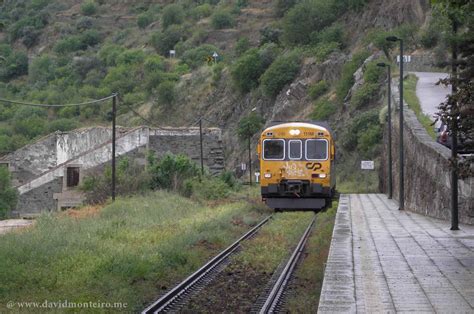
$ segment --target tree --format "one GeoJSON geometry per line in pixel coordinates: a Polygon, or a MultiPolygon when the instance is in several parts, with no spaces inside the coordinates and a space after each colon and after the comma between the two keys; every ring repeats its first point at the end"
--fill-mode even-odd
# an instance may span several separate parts
{"type": "Polygon", "coordinates": [[[263,117],[262,117],[254,112],[251,112],[250,114],[240,119],[237,132],[239,137],[242,141],[246,140],[250,138],[261,129],[265,121],[264,121],[263,117]]]}
{"type": "Polygon", "coordinates": [[[176,24],[180,24],[183,22],[184,16],[183,9],[180,5],[176,4],[169,4],[164,8],[162,18],[162,24],[163,28],[166,28],[171,25],[176,24]]]}
{"type": "Polygon", "coordinates": [[[17,201],[17,191],[11,186],[11,182],[9,170],[5,166],[0,166],[0,219],[6,218],[9,212],[15,208],[17,201]]]}
{"type": "MultiPolygon", "coordinates": [[[[474,35],[472,31],[474,24],[474,16],[469,13],[474,11],[474,2],[467,0],[459,0],[455,1],[441,0],[433,0],[433,3],[447,15],[451,21],[453,28],[453,36],[452,40],[453,58],[451,61],[453,72],[450,78],[440,81],[445,84],[450,84],[454,87],[452,94],[448,96],[447,100],[441,104],[439,108],[438,117],[448,125],[449,131],[454,140],[460,139],[462,143],[468,146],[467,149],[474,149],[472,142],[474,141],[474,35]]],[[[452,164],[462,178],[474,175],[469,163],[462,164],[458,164],[457,156],[452,156],[452,164]]]]}

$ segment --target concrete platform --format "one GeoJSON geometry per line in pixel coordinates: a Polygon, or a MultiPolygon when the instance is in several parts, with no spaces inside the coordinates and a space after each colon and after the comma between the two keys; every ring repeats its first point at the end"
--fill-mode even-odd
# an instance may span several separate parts
{"type": "Polygon", "coordinates": [[[341,195],[320,301],[318,313],[340,313],[422,312],[455,313],[474,313],[474,226],[461,225],[459,231],[449,231],[450,223],[406,211],[398,211],[398,204],[382,194],[341,195]]]}

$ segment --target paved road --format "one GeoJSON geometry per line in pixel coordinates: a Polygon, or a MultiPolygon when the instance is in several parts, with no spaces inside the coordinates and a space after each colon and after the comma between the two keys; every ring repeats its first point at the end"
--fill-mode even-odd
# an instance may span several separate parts
{"type": "Polygon", "coordinates": [[[450,75],[446,73],[424,72],[408,72],[414,74],[419,78],[416,88],[416,93],[419,100],[423,112],[427,115],[434,121],[433,117],[438,110],[439,104],[444,101],[451,90],[451,86],[446,86],[441,84],[436,86],[436,83],[442,78],[446,78],[450,75]]]}
{"type": "Polygon", "coordinates": [[[405,211],[399,211],[397,204],[382,194],[341,195],[320,301],[318,313],[392,313],[396,312],[431,313],[474,313],[474,226],[462,225],[460,231],[450,231],[448,222],[405,211]]]}

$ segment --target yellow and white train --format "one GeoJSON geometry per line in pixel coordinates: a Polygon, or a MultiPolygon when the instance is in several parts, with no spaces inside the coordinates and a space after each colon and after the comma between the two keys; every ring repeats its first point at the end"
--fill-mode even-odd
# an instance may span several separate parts
{"type": "Polygon", "coordinates": [[[257,152],[260,162],[260,181],[262,198],[267,205],[275,210],[292,209],[303,209],[316,210],[321,209],[328,205],[335,192],[335,174],[334,170],[335,152],[335,143],[329,127],[326,123],[316,122],[289,122],[276,124],[265,129],[261,134],[257,148],[257,152]]]}

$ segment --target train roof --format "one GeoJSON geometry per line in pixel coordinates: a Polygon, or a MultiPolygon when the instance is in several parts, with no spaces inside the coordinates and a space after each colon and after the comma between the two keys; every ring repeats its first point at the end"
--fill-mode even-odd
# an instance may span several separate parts
{"type": "Polygon", "coordinates": [[[265,130],[265,131],[272,130],[283,127],[307,127],[319,129],[324,129],[328,131],[332,134],[332,131],[328,123],[324,121],[272,121],[269,125],[265,130]]]}

